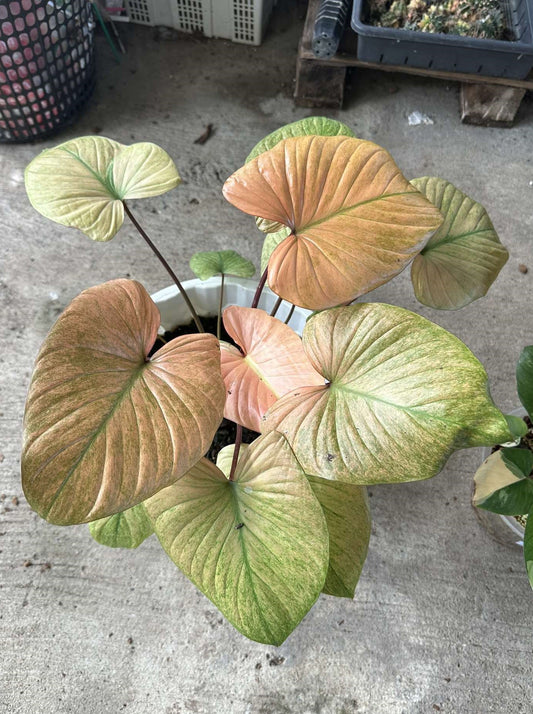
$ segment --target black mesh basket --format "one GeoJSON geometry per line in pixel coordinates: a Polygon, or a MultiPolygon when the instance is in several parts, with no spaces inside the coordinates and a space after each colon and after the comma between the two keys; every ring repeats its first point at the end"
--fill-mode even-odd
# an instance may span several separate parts
{"type": "Polygon", "coordinates": [[[90,95],[94,85],[95,74],[93,45],[94,25],[91,4],[88,0],[0,0],[0,142],[26,142],[47,136],[73,121],[90,95]]]}

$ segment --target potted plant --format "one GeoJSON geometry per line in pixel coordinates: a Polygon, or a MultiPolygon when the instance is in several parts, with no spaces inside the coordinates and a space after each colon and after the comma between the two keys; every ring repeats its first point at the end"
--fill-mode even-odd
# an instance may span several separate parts
{"type": "Polygon", "coordinates": [[[528,0],[517,0],[511,3],[488,0],[478,0],[468,3],[433,3],[422,0],[354,0],[351,25],[357,36],[357,56],[360,61],[400,66],[407,65],[422,69],[500,77],[525,78],[533,66],[533,18],[528,0]]]}
{"type": "Polygon", "coordinates": [[[124,146],[102,136],[76,139],[39,154],[26,169],[26,186],[31,203],[44,215],[102,242],[113,238],[127,215],[170,274],[177,288],[157,296],[167,323],[186,307],[193,322],[153,352],[161,321],[159,309],[138,281],[116,280],[83,291],[55,322],[38,355],[25,410],[22,480],[28,502],[44,519],[63,526],[90,522],[92,535],[107,545],[135,547],[154,531],[170,558],[244,635],[261,642],[280,645],[322,593],[352,598],[368,548],[370,517],[364,485],[431,478],[454,450],[510,440],[510,424],[489,398],[486,370],[461,341],[425,318],[399,307],[353,301],[412,265],[411,275],[418,300],[441,309],[457,309],[484,295],[508,257],[484,209],[442,178],[407,180],[384,148],[357,138],[341,123],[315,117],[284,127],[259,143],[244,166],[227,180],[222,191],[231,203],[254,217],[266,234],[261,278],[253,290],[225,274],[250,275],[251,265],[231,251],[195,255],[192,264],[199,277],[208,278],[206,292],[199,281],[183,284],[134,216],[129,201],[170,191],[180,180],[170,156],[152,143],[124,146]],[[224,416],[236,422],[236,441],[220,450],[214,463],[204,457],[224,416]],[[206,334],[202,314],[219,312],[226,301],[235,302],[221,314],[227,335],[206,334]],[[285,322],[295,319],[286,303],[297,307],[302,339],[285,322]],[[262,433],[249,444],[243,444],[243,427],[262,433]],[[258,308],[269,284],[270,314],[258,308]]]}
{"type": "Polygon", "coordinates": [[[517,364],[516,374],[518,395],[523,408],[516,411],[522,415],[516,417],[513,427],[513,432],[516,438],[516,442],[496,446],[477,471],[474,478],[473,506],[498,515],[514,535],[514,541],[523,544],[526,569],[533,588],[533,520],[530,516],[533,510],[533,346],[527,346],[522,351],[517,364]]]}

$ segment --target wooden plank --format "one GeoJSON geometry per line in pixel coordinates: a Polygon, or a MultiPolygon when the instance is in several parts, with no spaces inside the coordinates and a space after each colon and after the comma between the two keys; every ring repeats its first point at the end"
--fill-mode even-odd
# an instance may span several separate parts
{"type": "Polygon", "coordinates": [[[318,65],[316,62],[307,60],[299,57],[297,61],[296,84],[294,97],[296,105],[308,107],[321,107],[338,109],[342,107],[345,83],[346,67],[318,65]]]}
{"type": "Polygon", "coordinates": [[[490,84],[462,84],[461,89],[461,119],[463,123],[473,124],[485,126],[493,126],[512,125],[526,90],[512,87],[503,87],[499,85],[490,84]]]}
{"type": "Polygon", "coordinates": [[[434,78],[449,81],[456,81],[475,84],[490,84],[527,90],[533,90],[533,74],[522,80],[503,77],[488,77],[483,75],[451,72],[413,67],[406,65],[399,66],[365,62],[358,60],[355,55],[338,54],[328,59],[316,58],[311,51],[302,47],[299,54],[301,60],[311,60],[322,66],[353,67],[408,74],[434,78]]]}

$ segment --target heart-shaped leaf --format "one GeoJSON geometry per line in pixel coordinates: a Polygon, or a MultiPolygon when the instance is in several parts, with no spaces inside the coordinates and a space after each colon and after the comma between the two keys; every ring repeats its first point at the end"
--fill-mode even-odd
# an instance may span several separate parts
{"type": "Polygon", "coordinates": [[[316,477],[307,476],[313,491],[323,509],[329,533],[329,566],[323,593],[339,597],[352,598],[366,558],[370,536],[371,522],[367,493],[364,487],[316,477]]]}
{"type": "Polygon", "coordinates": [[[227,394],[224,416],[254,431],[260,431],[261,419],[270,406],[281,396],[300,386],[323,385],[325,381],[312,367],[303,349],[301,340],[291,328],[262,310],[230,305],[223,313],[224,326],[232,339],[240,346],[241,350],[226,342],[221,342],[221,367],[227,394]]]}
{"type": "Polygon", "coordinates": [[[424,246],[431,232],[441,224],[442,218],[437,209],[405,179],[388,153],[373,143],[342,136],[334,137],[307,136],[284,140],[243,167],[226,181],[223,191],[226,199],[245,212],[287,225],[292,233],[273,251],[268,264],[268,280],[270,288],[285,300],[309,309],[322,309],[349,301],[389,280],[400,272],[424,246]]]}
{"type": "Polygon", "coordinates": [[[521,353],[517,365],[516,374],[518,395],[522,404],[533,421],[533,346],[526,346],[521,353]]]}
{"type": "Polygon", "coordinates": [[[255,267],[253,263],[243,257],[235,251],[231,250],[224,250],[222,251],[208,251],[195,253],[190,260],[190,267],[193,272],[199,279],[204,280],[219,274],[230,275],[245,278],[249,278],[253,276],[255,272],[255,267]]]}
{"type": "Polygon", "coordinates": [[[444,221],[412,263],[411,277],[417,299],[424,304],[437,309],[458,309],[485,295],[508,258],[508,252],[501,243],[490,219],[484,208],[447,181],[433,177],[424,177],[410,182],[438,208],[444,217],[444,221]]]}
{"type": "Polygon", "coordinates": [[[300,388],[279,399],[270,409],[263,422],[263,433],[276,429],[285,435],[307,474],[361,484],[407,481],[429,478],[437,473],[454,450],[474,446],[488,445],[510,440],[510,435],[505,418],[492,402],[488,393],[486,371],[463,343],[440,327],[409,311],[387,304],[361,304],[324,311],[309,317],[303,332],[303,346],[313,366],[329,382],[325,386],[300,388]]]}
{"type": "Polygon", "coordinates": [[[490,455],[478,469],[474,478],[474,492],[472,501],[474,505],[489,511],[505,515],[521,515],[528,514],[533,508],[533,481],[517,474],[499,450],[490,455]]]}
{"type": "MultiPolygon", "coordinates": [[[[352,598],[365,561],[369,543],[371,524],[367,493],[365,487],[315,477],[307,476],[312,489],[322,508],[325,517],[329,535],[329,564],[327,576],[322,592],[333,596],[352,598]]],[[[233,458],[234,444],[222,448],[217,456],[217,465],[224,473],[229,474],[233,458]]],[[[239,459],[250,446],[241,443],[239,459]]]]}
{"type": "Polygon", "coordinates": [[[308,117],[286,125],[274,131],[259,142],[252,150],[246,160],[246,164],[260,154],[272,149],[283,140],[296,137],[309,135],[326,136],[342,136],[355,137],[350,128],[339,121],[323,117],[308,117]]]}
{"type": "Polygon", "coordinates": [[[154,144],[144,142],[126,146],[102,136],[89,136],[68,141],[54,148],[43,151],[28,165],[25,175],[25,183],[29,199],[35,209],[48,218],[60,224],[77,228],[95,241],[107,241],[113,238],[122,225],[124,218],[123,200],[155,196],[165,193],[179,184],[180,178],[175,166],[166,152],[154,144]]]}
{"type": "MultiPolygon", "coordinates": [[[[354,136],[353,132],[345,125],[338,121],[322,117],[309,117],[286,125],[271,133],[257,144],[247,158],[245,164],[260,154],[271,149],[284,139],[310,135],[327,136],[337,136],[342,135],[352,137],[354,136]]],[[[256,223],[259,230],[266,233],[279,232],[284,227],[278,222],[260,218],[256,218],[256,223]]]]}
{"type": "Polygon", "coordinates": [[[22,461],[23,488],[30,505],[44,518],[61,526],[99,519],[128,509],[179,478],[205,453],[222,419],[225,391],[220,372],[220,355],[217,338],[204,334],[184,335],[168,343],[149,359],[160,322],[158,310],[141,284],[128,280],[116,280],[87,290],[77,297],[56,322],[39,353],[26,405],[24,447],[22,461]]]}
{"type": "Polygon", "coordinates": [[[136,548],[153,533],[152,523],[146,511],[144,504],[142,503],[115,515],[94,521],[89,524],[89,529],[92,536],[97,542],[108,547],[131,548],[136,548]]]}
{"type": "Polygon", "coordinates": [[[232,482],[218,468],[204,458],[178,483],[160,492],[146,503],[154,529],[164,548],[174,562],[221,611],[238,630],[251,639],[264,643],[280,645],[293,630],[317,599],[325,580],[328,564],[328,533],[322,510],[288,444],[278,433],[257,439],[241,456],[232,482]]]}

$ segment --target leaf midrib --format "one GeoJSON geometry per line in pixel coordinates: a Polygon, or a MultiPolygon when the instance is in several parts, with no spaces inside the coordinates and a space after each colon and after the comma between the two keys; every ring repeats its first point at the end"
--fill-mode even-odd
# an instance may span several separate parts
{"type": "Polygon", "coordinates": [[[121,392],[113,405],[99,426],[90,437],[88,442],[69,470],[56,492],[47,510],[43,512],[46,520],[50,513],[68,482],[69,482],[78,466],[79,466],[96,440],[106,428],[109,422],[125,398],[130,395],[131,390],[146,367],[148,363],[143,363],[137,369],[133,371],[132,375],[121,392]]]}
{"type": "Polygon", "coordinates": [[[322,224],[338,216],[342,215],[360,207],[361,206],[367,205],[377,201],[384,200],[393,197],[408,195],[415,195],[419,192],[415,191],[409,191],[386,194],[382,194],[376,197],[348,206],[344,206],[336,211],[329,213],[323,218],[301,226],[293,226],[297,233],[303,232],[322,224]]]}
{"type": "MultiPolygon", "coordinates": [[[[486,228],[465,232],[457,235],[452,235],[449,233],[442,239],[425,246],[420,253],[423,255],[443,246],[473,235],[476,235],[487,232],[494,232],[494,227],[486,228]]],[[[494,245],[499,245],[496,241],[494,245]]]]}
{"type": "Polygon", "coordinates": [[[275,389],[269,380],[267,376],[261,369],[255,361],[248,355],[246,355],[242,358],[247,365],[258,377],[261,382],[277,397],[281,396],[275,389]]]}
{"type": "Polygon", "coordinates": [[[236,516],[237,524],[242,523],[245,525],[236,532],[239,539],[243,558],[244,566],[246,569],[247,575],[251,582],[251,590],[258,614],[265,631],[270,639],[277,641],[277,638],[269,626],[263,614],[263,612],[257,597],[256,588],[254,581],[253,571],[250,565],[244,535],[242,532],[247,527],[242,515],[240,507],[239,496],[237,490],[242,486],[236,481],[228,481],[231,491],[231,502],[233,506],[233,510],[236,516]]]}
{"type": "Polygon", "coordinates": [[[77,154],[69,149],[63,148],[61,150],[70,155],[84,166],[100,183],[106,190],[114,200],[121,200],[121,199],[112,183],[108,183],[109,174],[113,167],[114,159],[111,160],[107,168],[107,176],[105,178],[96,171],[83,159],[77,154]]]}
{"type": "Polygon", "coordinates": [[[424,410],[423,405],[418,407],[409,407],[401,405],[395,403],[366,392],[362,392],[347,385],[341,385],[332,383],[330,385],[331,391],[335,390],[341,393],[346,392],[362,398],[365,400],[377,402],[391,407],[395,409],[422,417],[425,419],[433,419],[441,422],[445,424],[457,424],[455,422],[445,419],[438,415],[429,414],[424,410]]]}

